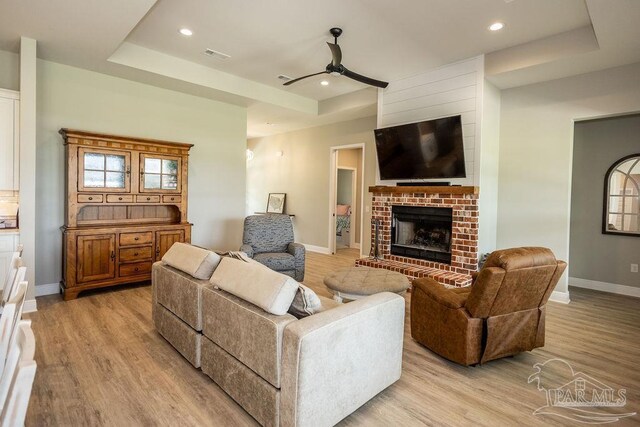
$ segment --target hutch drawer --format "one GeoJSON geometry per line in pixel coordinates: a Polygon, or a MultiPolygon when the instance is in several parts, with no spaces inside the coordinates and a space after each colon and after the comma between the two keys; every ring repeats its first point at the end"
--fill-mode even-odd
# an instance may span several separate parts
{"type": "Polygon", "coordinates": [[[123,246],[142,245],[151,244],[153,241],[153,232],[140,232],[138,233],[120,233],[119,241],[119,245],[123,246]]]}
{"type": "Polygon", "coordinates": [[[102,203],[104,198],[102,194],[79,194],[77,198],[78,203],[102,203]]]}
{"type": "Polygon", "coordinates": [[[134,199],[133,195],[123,195],[111,194],[106,196],[107,203],[130,203],[134,201],[134,199]]]}
{"type": "Polygon", "coordinates": [[[147,274],[151,272],[152,264],[151,260],[145,262],[141,262],[125,264],[120,264],[119,269],[119,276],[121,277],[142,275],[147,274]]]}
{"type": "Polygon", "coordinates": [[[137,195],[136,198],[136,202],[139,203],[159,203],[160,201],[160,196],[158,195],[148,195],[150,196],[142,195],[137,195]]]}
{"type": "Polygon", "coordinates": [[[170,195],[172,196],[167,195],[164,195],[163,198],[163,203],[174,203],[182,201],[180,196],[176,196],[170,195]]]}
{"type": "Polygon", "coordinates": [[[153,251],[151,246],[147,246],[145,247],[123,248],[119,250],[119,258],[120,262],[143,261],[152,259],[153,251]]]}

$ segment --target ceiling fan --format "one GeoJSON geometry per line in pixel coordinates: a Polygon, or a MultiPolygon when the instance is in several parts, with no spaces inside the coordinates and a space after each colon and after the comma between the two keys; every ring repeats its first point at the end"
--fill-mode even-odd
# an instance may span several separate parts
{"type": "Polygon", "coordinates": [[[327,42],[332,54],[332,61],[327,65],[325,70],[320,72],[311,74],[288,81],[283,85],[287,86],[304,79],[321,74],[342,75],[357,81],[363,83],[381,88],[385,88],[388,86],[388,82],[380,81],[361,75],[349,70],[341,63],[342,59],[342,53],[337,41],[338,37],[342,34],[342,28],[331,28],[330,32],[334,38],[334,43],[327,42]]]}

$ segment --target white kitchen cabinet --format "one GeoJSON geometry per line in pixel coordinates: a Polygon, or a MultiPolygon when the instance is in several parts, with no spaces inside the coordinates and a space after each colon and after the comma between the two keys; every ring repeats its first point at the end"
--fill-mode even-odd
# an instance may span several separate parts
{"type": "Polygon", "coordinates": [[[19,191],[19,92],[4,89],[0,89],[0,191],[7,190],[19,191]]]}
{"type": "Polygon", "coordinates": [[[0,230],[0,286],[4,285],[4,280],[9,267],[13,252],[17,249],[19,240],[19,236],[18,232],[8,231],[4,231],[0,230]]]}

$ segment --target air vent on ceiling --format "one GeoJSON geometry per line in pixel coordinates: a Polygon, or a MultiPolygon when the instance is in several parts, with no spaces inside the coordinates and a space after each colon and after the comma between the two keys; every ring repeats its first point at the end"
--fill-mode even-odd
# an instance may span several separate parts
{"type": "Polygon", "coordinates": [[[294,78],[284,75],[280,74],[282,75],[278,75],[278,79],[285,81],[289,81],[293,79],[294,78]]]}
{"type": "Polygon", "coordinates": [[[204,52],[204,54],[209,56],[218,58],[219,59],[227,59],[231,56],[222,52],[207,48],[204,52]]]}

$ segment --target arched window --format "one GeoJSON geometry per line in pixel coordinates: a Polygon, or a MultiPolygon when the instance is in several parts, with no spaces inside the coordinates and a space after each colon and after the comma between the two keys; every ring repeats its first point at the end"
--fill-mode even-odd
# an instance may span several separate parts
{"type": "Polygon", "coordinates": [[[640,236],[640,154],[634,154],[623,158],[614,163],[609,169],[605,177],[603,228],[603,233],[618,234],[636,236],[640,236]]]}

